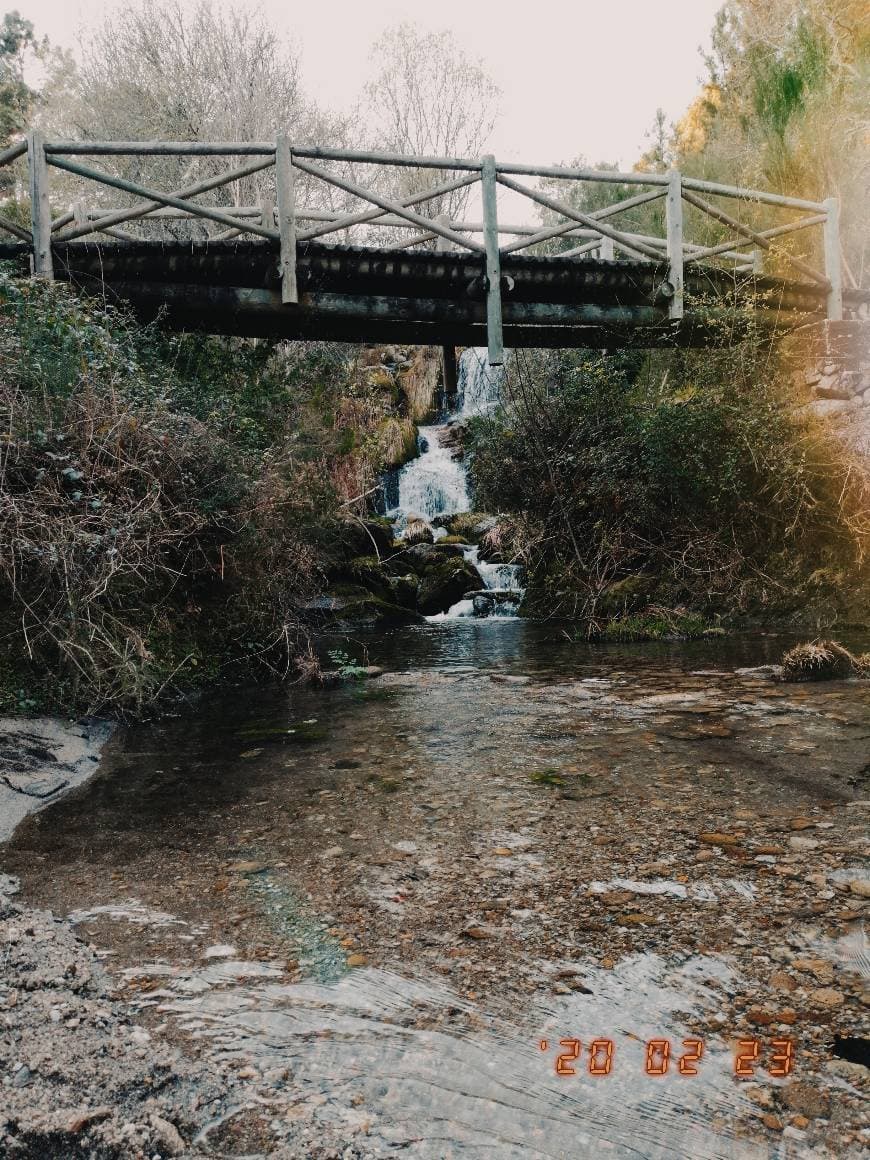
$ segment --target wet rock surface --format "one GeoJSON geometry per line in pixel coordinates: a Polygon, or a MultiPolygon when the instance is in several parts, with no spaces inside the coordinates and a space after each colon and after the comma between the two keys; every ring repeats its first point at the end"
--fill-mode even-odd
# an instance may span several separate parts
{"type": "MultiPolygon", "coordinates": [[[[215,1108],[155,1111],[203,1154],[290,1156],[578,1156],[608,1148],[613,1156],[862,1156],[869,1069],[834,1048],[867,1040],[868,956],[863,927],[867,907],[869,687],[858,680],[784,687],[764,666],[782,647],[706,645],[595,650],[560,644],[521,624],[495,627],[483,622],[370,641],[369,658],[393,671],[351,689],[228,698],[195,716],[130,730],[84,792],[28,819],[0,858],[4,871],[20,877],[25,901],[73,918],[75,931],[98,950],[124,1018],[150,1033],[148,1052],[178,1049],[222,1094],[215,1108]],[[675,1055],[667,1076],[645,1072],[645,1044],[668,1039],[675,1055]],[[587,1050],[595,1037],[614,1043],[612,1074],[590,1076],[587,1050]],[[574,1076],[555,1074],[561,1040],[577,1037],[585,1045],[574,1076]],[[679,1075],[675,1056],[689,1038],[704,1043],[697,1076],[679,1075]],[[734,1077],[742,1040],[760,1045],[747,1077],[734,1077]],[[776,1077],[776,1040],[794,1043],[790,1074],[776,1077]]],[[[111,1087],[95,1085],[90,1107],[112,1106],[111,1087]]]]}

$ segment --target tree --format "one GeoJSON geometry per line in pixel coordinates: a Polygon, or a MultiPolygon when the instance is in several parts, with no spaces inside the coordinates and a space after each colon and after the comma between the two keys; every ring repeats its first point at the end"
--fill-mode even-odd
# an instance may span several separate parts
{"type": "MultiPolygon", "coordinates": [[[[208,0],[200,0],[192,9],[178,0],[158,0],[154,3],[134,3],[110,16],[83,46],[83,62],[74,79],[46,111],[45,118],[57,135],[96,140],[267,141],[283,130],[296,143],[318,140],[340,144],[346,132],[346,120],[321,111],[302,90],[298,52],[283,40],[261,15],[243,5],[220,7],[208,0]]],[[[105,159],[104,164],[123,176],[157,188],[177,188],[231,167],[225,158],[130,158],[105,159]]],[[[267,170],[205,195],[205,203],[230,205],[261,204],[266,197],[274,198],[274,172],[267,170]]],[[[88,204],[126,204],[125,195],[89,184],[87,191],[88,204]]],[[[344,207],[346,198],[331,199],[322,183],[316,183],[309,199],[306,181],[301,181],[302,199],[344,207]]],[[[179,237],[205,234],[205,224],[185,222],[168,226],[179,237]]],[[[82,193],[82,187],[69,182],[69,201],[82,193]]]]}
{"type": "Polygon", "coordinates": [[[40,47],[35,39],[33,25],[21,17],[17,11],[6,13],[0,24],[0,148],[9,143],[11,137],[20,132],[26,125],[37,95],[24,80],[24,69],[28,54],[38,52],[40,47]]]}
{"type": "MultiPolygon", "coordinates": [[[[365,88],[365,121],[372,126],[375,147],[405,154],[478,158],[496,123],[500,91],[479,63],[468,58],[450,31],[422,32],[406,22],[389,29],[372,48],[371,59],[379,70],[365,88]]],[[[393,173],[392,194],[408,196],[456,175],[448,172],[396,168],[393,173]]],[[[468,190],[462,189],[425,203],[419,210],[432,218],[441,214],[458,217],[467,202],[468,190]]]]}

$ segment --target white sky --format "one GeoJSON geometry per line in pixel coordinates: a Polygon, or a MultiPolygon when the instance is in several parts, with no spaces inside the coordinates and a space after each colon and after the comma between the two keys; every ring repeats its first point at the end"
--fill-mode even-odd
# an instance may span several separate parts
{"type": "MultiPolygon", "coordinates": [[[[404,19],[432,29],[450,28],[472,57],[479,58],[503,92],[501,117],[490,144],[499,159],[552,165],[582,154],[591,162],[615,161],[628,169],[648,144],[644,136],[659,105],[671,121],[680,117],[696,93],[704,67],[698,49],[708,47],[714,15],[723,0],[526,0],[521,6],[512,0],[432,0],[429,5],[370,0],[314,0],[293,4],[283,0],[263,0],[261,6],[272,23],[294,38],[301,50],[305,85],[319,103],[336,108],[352,106],[364,82],[370,45],[387,26],[404,19]]],[[[115,5],[111,0],[6,0],[0,11],[16,8],[56,44],[75,49],[76,39],[115,5]]],[[[250,0],[231,0],[238,7],[250,0]]]]}

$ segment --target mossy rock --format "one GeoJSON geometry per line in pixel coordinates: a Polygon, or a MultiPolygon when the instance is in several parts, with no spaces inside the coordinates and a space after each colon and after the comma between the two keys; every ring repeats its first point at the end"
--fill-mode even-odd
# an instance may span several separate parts
{"type": "Polygon", "coordinates": [[[462,557],[449,559],[435,568],[427,570],[421,578],[418,600],[418,606],[421,612],[428,615],[446,611],[454,604],[461,600],[467,591],[482,588],[482,582],[477,570],[462,557]]]}
{"type": "Polygon", "coordinates": [[[348,566],[347,575],[356,584],[362,585],[366,590],[381,599],[389,602],[393,600],[392,587],[390,583],[390,579],[385,572],[380,560],[373,556],[363,556],[353,559],[348,566]]]}
{"type": "Polygon", "coordinates": [[[410,572],[404,575],[396,576],[391,576],[387,578],[391,595],[389,600],[400,607],[416,610],[420,580],[416,573],[410,572]]]}
{"type": "Polygon", "coordinates": [[[457,545],[461,545],[468,546],[468,541],[462,535],[451,535],[453,534],[442,537],[435,541],[437,547],[442,548],[457,545]]]}
{"type": "Polygon", "coordinates": [[[610,584],[600,593],[596,607],[599,613],[610,616],[623,612],[635,611],[648,603],[657,583],[657,578],[646,575],[632,575],[610,584]]]}
{"type": "Polygon", "coordinates": [[[422,622],[422,617],[413,610],[399,606],[366,593],[364,597],[349,602],[334,611],[329,620],[330,627],[346,627],[350,628],[379,627],[422,622]]]}
{"type": "Polygon", "coordinates": [[[447,528],[449,535],[460,537],[461,542],[477,544],[483,535],[497,525],[496,517],[480,512],[462,512],[446,517],[442,517],[435,521],[438,525],[447,528]]]}

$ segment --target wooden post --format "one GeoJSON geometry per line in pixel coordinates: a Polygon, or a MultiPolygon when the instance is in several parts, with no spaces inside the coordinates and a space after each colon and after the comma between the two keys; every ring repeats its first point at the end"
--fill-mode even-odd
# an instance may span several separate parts
{"type": "MultiPolygon", "coordinates": [[[[444,392],[445,405],[449,411],[455,399],[457,390],[458,378],[456,352],[456,347],[444,345],[442,349],[442,380],[444,392]]],[[[440,235],[435,236],[435,247],[437,252],[450,252],[453,248],[452,243],[446,238],[440,235]]],[[[441,213],[435,220],[442,228],[449,227],[449,219],[447,215],[441,213]]]]}
{"type": "Polygon", "coordinates": [[[286,135],[278,134],[276,146],[276,183],[278,218],[278,226],[280,238],[280,263],[282,304],[299,303],[296,271],[296,230],[294,172],[291,155],[289,139],[286,135]]]}
{"type": "Polygon", "coordinates": [[[829,320],[843,320],[842,269],[840,247],[839,224],[839,202],[837,198],[829,198],[824,201],[826,216],[824,227],[824,247],[825,273],[830,284],[827,299],[827,316],[829,320]]]}
{"type": "Polygon", "coordinates": [[[614,243],[612,238],[606,237],[602,237],[599,249],[599,256],[601,260],[614,261],[614,243]]]}
{"type": "Polygon", "coordinates": [[[752,271],[754,276],[760,276],[764,273],[763,251],[761,248],[757,247],[752,250],[752,271]]]}
{"type": "Polygon", "coordinates": [[[43,135],[35,130],[29,133],[27,139],[29,170],[29,185],[31,204],[32,236],[33,251],[32,256],[32,271],[34,276],[53,280],[53,263],[51,249],[51,217],[48,188],[48,168],[46,164],[43,135]]]}
{"type": "Polygon", "coordinates": [[[682,319],[684,311],[683,234],[682,182],[680,171],[672,170],[668,174],[669,182],[666,200],[667,250],[669,269],[669,280],[673,290],[669,303],[669,317],[676,320],[682,319]]]}
{"type": "Polygon", "coordinates": [[[488,360],[490,366],[502,366],[504,361],[501,292],[501,279],[497,213],[497,193],[495,160],[492,154],[482,158],[481,178],[482,182],[484,229],[484,239],[486,254],[488,360]]]}

